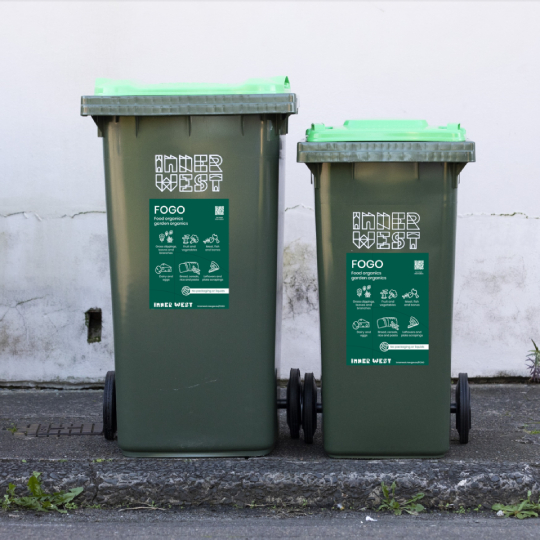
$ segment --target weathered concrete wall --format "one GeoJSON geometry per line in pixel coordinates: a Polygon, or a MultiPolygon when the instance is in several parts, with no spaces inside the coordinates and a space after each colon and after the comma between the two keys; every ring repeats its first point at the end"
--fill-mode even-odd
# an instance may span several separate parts
{"type": "Polygon", "coordinates": [[[73,384],[94,382],[103,379],[105,371],[112,368],[113,343],[106,219],[103,211],[68,215],[44,219],[34,213],[22,213],[3,218],[0,236],[0,251],[3,255],[0,267],[0,281],[3,285],[0,300],[0,380],[15,383],[29,381],[44,381],[73,384]],[[103,329],[101,342],[88,343],[85,313],[90,308],[102,308],[103,329]]]}
{"type": "Polygon", "coordinates": [[[92,121],[78,117],[80,95],[92,93],[95,77],[131,78],[151,82],[178,81],[240,81],[253,76],[288,74],[300,99],[300,114],[291,120],[287,141],[284,318],[282,376],[293,366],[320,373],[313,195],[306,166],[295,163],[295,147],[312,121],[335,125],[353,117],[426,118],[433,124],[461,121],[478,147],[478,162],[467,166],[460,177],[454,344],[454,370],[480,376],[525,375],[524,356],[530,345],[529,338],[540,338],[538,306],[540,279],[537,262],[540,226],[536,118],[539,114],[540,73],[536,68],[540,39],[536,26],[540,4],[528,2],[481,2],[465,4],[446,2],[196,2],[0,2],[0,68],[5,75],[0,92],[2,119],[0,144],[0,381],[99,381],[112,366],[113,345],[111,321],[101,142],[92,121]],[[103,309],[103,340],[87,344],[84,312],[95,307],[103,309]]]}
{"type": "Polygon", "coordinates": [[[540,306],[539,302],[540,274],[538,255],[540,248],[540,217],[532,218],[519,214],[505,216],[497,215],[476,215],[464,214],[458,221],[453,344],[453,370],[455,374],[463,371],[476,376],[491,375],[524,375],[524,354],[532,348],[531,338],[537,342],[540,335],[540,306]]]}
{"type": "MultiPolygon", "coordinates": [[[[466,372],[471,376],[525,376],[524,363],[525,352],[532,347],[531,338],[537,341],[540,331],[540,305],[537,301],[540,281],[540,266],[537,261],[540,248],[540,218],[530,218],[523,214],[509,215],[482,215],[460,214],[457,225],[456,276],[455,280],[452,373],[466,372]]],[[[311,208],[298,206],[286,209],[286,235],[284,261],[284,301],[282,373],[286,374],[291,367],[300,367],[303,372],[315,369],[319,375],[320,343],[318,309],[317,271],[313,224],[315,215],[311,208]]]]}

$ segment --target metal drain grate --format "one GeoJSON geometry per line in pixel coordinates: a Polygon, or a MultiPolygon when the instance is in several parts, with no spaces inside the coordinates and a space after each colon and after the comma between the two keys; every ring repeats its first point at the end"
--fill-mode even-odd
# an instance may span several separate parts
{"type": "Polygon", "coordinates": [[[64,436],[79,435],[103,435],[103,423],[83,424],[78,423],[74,424],[65,424],[33,424],[17,425],[14,434],[15,437],[33,436],[38,437],[64,436]]]}

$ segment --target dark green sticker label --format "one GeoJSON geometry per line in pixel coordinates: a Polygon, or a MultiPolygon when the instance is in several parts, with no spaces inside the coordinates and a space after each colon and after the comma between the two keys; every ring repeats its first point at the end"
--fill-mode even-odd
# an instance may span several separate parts
{"type": "Polygon", "coordinates": [[[229,199],[150,199],[149,273],[150,309],[229,309],[229,199]]]}
{"type": "Polygon", "coordinates": [[[347,289],[347,365],[429,365],[429,256],[425,253],[402,253],[396,254],[364,253],[350,253],[346,255],[347,289]]]}

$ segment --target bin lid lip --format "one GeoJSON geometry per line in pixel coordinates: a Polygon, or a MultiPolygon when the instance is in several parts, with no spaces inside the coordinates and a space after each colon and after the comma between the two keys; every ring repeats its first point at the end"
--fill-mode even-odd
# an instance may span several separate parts
{"type": "Polygon", "coordinates": [[[461,142],[466,140],[466,130],[457,123],[450,123],[445,126],[429,126],[426,120],[380,119],[363,119],[361,120],[346,120],[343,126],[335,127],[326,126],[322,124],[313,124],[306,132],[306,142],[400,142],[404,141],[415,142],[461,142]]]}
{"type": "Polygon", "coordinates": [[[240,84],[206,83],[179,83],[145,84],[130,80],[119,80],[103,78],[96,79],[94,96],[166,96],[199,95],[218,95],[281,94],[290,92],[290,83],[287,75],[267,78],[251,78],[240,84]]]}

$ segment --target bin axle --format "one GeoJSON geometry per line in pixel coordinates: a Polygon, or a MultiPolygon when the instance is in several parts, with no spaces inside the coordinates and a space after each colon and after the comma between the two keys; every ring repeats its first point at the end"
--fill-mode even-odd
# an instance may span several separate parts
{"type": "MultiPolygon", "coordinates": [[[[287,409],[287,400],[285,399],[277,399],[277,408],[280,409],[287,409]]],[[[452,414],[456,414],[457,412],[457,404],[454,402],[450,404],[450,413],[452,414]]],[[[323,411],[322,403],[318,402],[316,407],[317,413],[322,413],[323,411]]]]}
{"type": "Polygon", "coordinates": [[[322,403],[317,401],[318,390],[313,373],[306,373],[302,383],[300,370],[292,368],[290,374],[290,376],[287,387],[287,395],[286,399],[277,399],[277,409],[287,409],[287,422],[293,439],[299,438],[300,434],[300,428],[302,428],[304,435],[304,439],[306,443],[312,443],[314,435],[317,429],[317,414],[323,411],[322,403]]]}
{"type": "MultiPolygon", "coordinates": [[[[277,408],[280,409],[287,409],[287,400],[285,399],[277,399],[277,408]]],[[[316,409],[317,413],[322,413],[323,411],[322,403],[321,402],[317,402],[316,409]]]]}
{"type": "MultiPolygon", "coordinates": [[[[287,387],[287,399],[277,399],[277,409],[287,409],[287,422],[293,439],[299,438],[301,428],[303,429],[305,443],[312,443],[317,427],[317,414],[323,412],[322,403],[317,400],[318,391],[313,373],[306,373],[302,383],[300,370],[292,368],[287,387]]],[[[450,403],[450,414],[456,414],[456,427],[459,434],[460,443],[464,444],[468,443],[469,431],[471,427],[471,417],[470,392],[467,374],[461,373],[458,378],[456,389],[456,401],[450,403]]]]}

